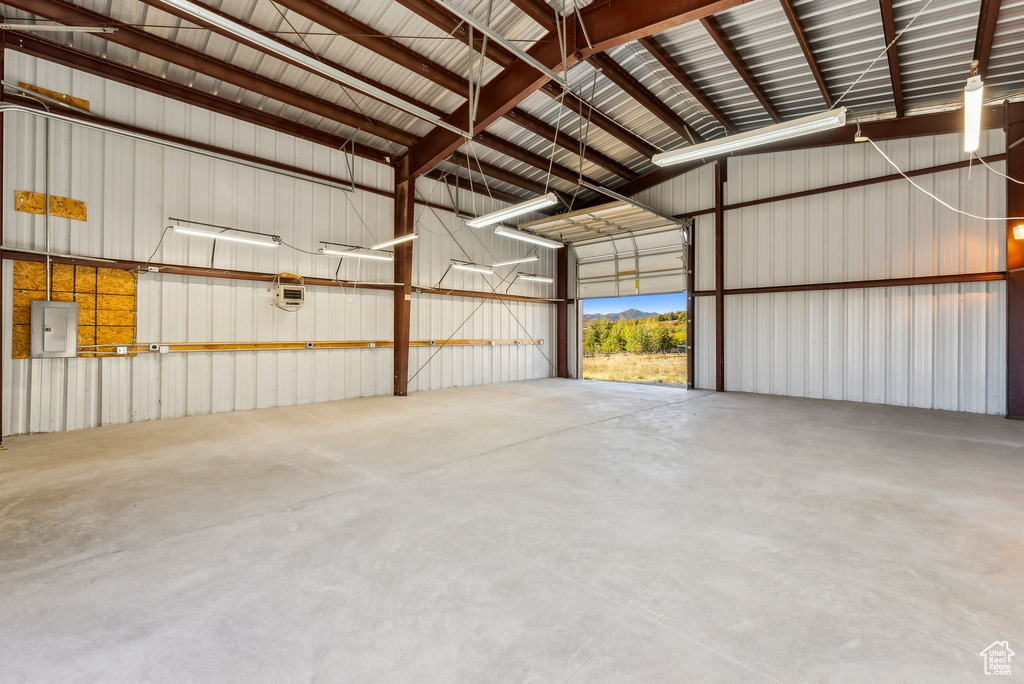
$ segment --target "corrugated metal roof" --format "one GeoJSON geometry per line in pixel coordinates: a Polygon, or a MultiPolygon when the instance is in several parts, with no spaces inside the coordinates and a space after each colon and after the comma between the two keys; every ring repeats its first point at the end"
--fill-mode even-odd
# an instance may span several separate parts
{"type": "MultiPolygon", "coordinates": [[[[78,5],[120,21],[142,25],[145,31],[422,137],[432,125],[415,119],[399,110],[167,14],[136,0],[79,0],[78,5]]],[[[905,102],[910,111],[958,103],[972,53],[981,0],[935,0],[898,43],[905,102]]],[[[824,108],[819,90],[778,0],[754,0],[715,17],[775,107],[788,119],[824,108]]],[[[294,44],[442,111],[453,111],[465,101],[462,96],[288,10],[260,0],[205,0],[210,6],[294,44]]],[[[839,97],[885,48],[878,0],[795,0],[795,10],[833,97],[839,97]]],[[[158,60],[88,34],[49,34],[49,38],[186,85],[394,153],[405,148],[281,102],[158,60]]],[[[770,118],[732,65],[699,22],[693,22],[659,34],[655,37],[735,124],[744,129],[770,124],[770,118]]],[[[467,46],[396,2],[329,0],[331,6],[464,78],[468,74],[469,54],[467,46]]],[[[572,89],[624,129],[662,150],[680,146],[678,134],[585,62],[569,71],[572,89]]],[[[637,42],[614,48],[608,53],[656,97],[706,138],[724,134],[721,125],[637,42]]],[[[1024,0],[1002,1],[986,84],[991,99],[1024,92],[1024,0]]],[[[522,109],[638,173],[653,170],[650,160],[613,135],[579,117],[543,93],[534,93],[519,104],[522,109]]],[[[483,20],[491,6],[490,24],[507,39],[528,48],[546,31],[509,0],[458,0],[460,6],[483,20]]],[[[885,115],[895,110],[886,58],[879,59],[843,101],[860,115],[885,115]]],[[[554,154],[555,162],[572,170],[580,169],[579,156],[504,119],[490,125],[489,132],[545,159],[554,154]]],[[[480,159],[541,183],[545,172],[477,145],[480,159]]],[[[927,0],[900,0],[894,4],[896,31],[902,29],[927,0]]],[[[582,163],[584,175],[613,186],[619,179],[591,162],[582,163]]],[[[484,80],[492,79],[502,69],[492,60],[485,61],[484,80]]],[[[549,3],[567,13],[587,2],[549,3]]],[[[572,192],[571,182],[552,178],[551,187],[572,192]]],[[[523,190],[495,182],[494,186],[519,194],[523,190]]],[[[30,18],[28,14],[10,11],[8,18],[30,18]]]]}
{"type": "Polygon", "coordinates": [[[1019,97],[1024,93],[1024,0],[1004,0],[1001,4],[991,52],[989,66],[985,81],[989,95],[1004,96],[1014,94],[1019,97]]]}
{"type": "Polygon", "coordinates": [[[865,75],[843,100],[843,104],[854,108],[860,114],[893,112],[895,107],[886,58],[879,59],[868,71],[869,65],[885,47],[884,32],[878,0],[805,0],[795,3],[795,9],[831,93],[838,98],[867,70],[865,75]]]}
{"type": "MultiPolygon", "coordinates": [[[[943,0],[932,4],[900,39],[897,43],[904,100],[907,110],[962,98],[964,84],[969,75],[977,28],[977,20],[980,9],[980,0],[943,0]]],[[[894,22],[897,31],[906,26],[921,8],[925,0],[911,0],[893,4],[894,22]]]]}
{"type": "Polygon", "coordinates": [[[791,26],[780,3],[775,0],[768,0],[741,5],[715,17],[767,96],[783,118],[795,118],[820,111],[826,106],[791,26]]]}

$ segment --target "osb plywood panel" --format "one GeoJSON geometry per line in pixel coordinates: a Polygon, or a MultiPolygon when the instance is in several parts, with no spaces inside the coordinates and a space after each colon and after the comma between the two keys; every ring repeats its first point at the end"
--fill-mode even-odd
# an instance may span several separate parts
{"type": "MultiPolygon", "coordinates": [[[[135,334],[136,281],[133,274],[123,270],[63,264],[51,264],[51,299],[58,301],[74,301],[78,303],[78,335],[79,357],[115,354],[114,346],[133,344],[135,334]],[[112,345],[106,349],[95,349],[92,345],[112,345]]],[[[31,302],[46,298],[46,265],[41,262],[15,261],[13,265],[14,277],[13,306],[13,335],[12,358],[30,358],[30,342],[31,302]]]]}
{"type": "Polygon", "coordinates": [[[24,82],[19,82],[19,87],[39,94],[78,109],[85,111],[90,111],[90,104],[89,100],[77,97],[24,82]]]}
{"type": "MultiPolygon", "coordinates": [[[[87,221],[87,206],[86,202],[58,196],[50,195],[50,217],[71,219],[81,221],[87,221]]],[[[16,211],[41,215],[45,213],[45,195],[40,193],[18,190],[15,193],[15,207],[16,211]]]]}

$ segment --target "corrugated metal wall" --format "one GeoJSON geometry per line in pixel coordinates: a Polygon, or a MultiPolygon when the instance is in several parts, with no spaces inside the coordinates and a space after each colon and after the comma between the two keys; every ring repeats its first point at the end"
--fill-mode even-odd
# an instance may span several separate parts
{"type": "MultiPolygon", "coordinates": [[[[726,389],[1002,414],[1005,402],[1005,288],[1002,282],[931,286],[726,296],[725,301],[726,389]]],[[[902,180],[727,211],[725,215],[725,289],[998,271],[1005,268],[1004,223],[975,220],[946,210],[902,180]]],[[[895,173],[868,144],[736,157],[729,161],[726,204],[733,204],[895,173]]],[[[1005,181],[980,166],[917,177],[918,183],[955,205],[979,215],[1002,216],[1005,212],[1005,181]]],[[[707,209],[713,205],[711,167],[704,167],[646,192],[644,199],[660,209],[678,213],[707,209]]],[[[879,143],[904,171],[936,166],[964,159],[958,134],[879,143]]],[[[698,298],[695,314],[697,387],[714,387],[714,299],[698,298]]],[[[714,289],[714,216],[705,214],[696,220],[696,290],[714,289]]],[[[1001,131],[988,131],[981,152],[995,155],[1005,150],[1001,131]]]]}
{"type": "MultiPolygon", "coordinates": [[[[275,233],[295,249],[218,243],[213,265],[225,268],[333,278],[339,261],[312,254],[323,240],[367,245],[393,235],[393,200],[370,192],[348,192],[64,124],[50,124],[50,193],[87,201],[88,223],[51,218],[50,249],[58,254],[131,259],[210,267],[211,242],[169,233],[159,241],[170,216],[275,233]]],[[[392,389],[392,351],[387,348],[143,355],[133,358],[11,360],[12,268],[4,262],[4,434],[35,432],[390,393],[392,389]]],[[[138,339],[145,342],[272,341],[392,339],[392,297],[391,292],[309,287],[306,307],[292,314],[272,307],[267,284],[142,273],[138,285],[138,339]]],[[[7,79],[24,81],[90,100],[93,114],[345,178],[352,164],[356,183],[391,191],[392,169],[326,148],[15,53],[7,53],[7,79]]],[[[554,307],[542,304],[516,304],[416,294],[412,314],[412,339],[447,338],[475,307],[484,302],[457,336],[483,339],[544,338],[544,347],[444,348],[409,388],[415,390],[553,375],[543,355],[552,356],[554,307]],[[530,333],[522,332],[510,309],[530,333]]],[[[417,207],[414,283],[423,287],[436,283],[451,257],[463,257],[443,222],[475,259],[502,260],[522,255],[525,244],[494,238],[488,230],[472,233],[454,213],[417,207]]],[[[44,191],[44,124],[36,116],[5,114],[4,190],[44,191]]],[[[45,243],[42,217],[13,211],[13,202],[4,202],[5,246],[42,251],[45,243]]],[[[391,283],[392,264],[346,259],[338,278],[391,283]]],[[[517,282],[511,293],[552,297],[554,285],[517,282]]],[[[444,283],[455,288],[489,290],[485,283],[449,273],[444,283]]],[[[554,255],[545,254],[537,272],[554,273],[554,255]]],[[[420,367],[428,350],[416,350],[409,361],[412,369],[420,367]]],[[[420,196],[431,195],[434,183],[421,180],[420,196]]],[[[431,200],[446,205],[444,193],[437,192],[431,200]]]]}

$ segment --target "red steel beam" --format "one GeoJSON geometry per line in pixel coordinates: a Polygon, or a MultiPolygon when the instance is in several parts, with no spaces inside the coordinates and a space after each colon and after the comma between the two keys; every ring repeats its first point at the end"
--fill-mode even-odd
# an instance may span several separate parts
{"type": "Polygon", "coordinates": [[[552,83],[547,83],[539,90],[552,99],[560,100],[563,105],[575,114],[599,128],[645,157],[649,158],[660,151],[643,139],[598,110],[592,108],[578,98],[568,94],[562,95],[562,90],[552,83]]]}
{"type": "MultiPolygon", "coordinates": [[[[3,226],[6,222],[3,218],[5,190],[3,180],[3,171],[5,158],[4,153],[4,117],[0,117],[0,246],[4,245],[4,233],[3,226]]],[[[4,430],[3,419],[4,414],[3,407],[3,359],[0,357],[0,450],[4,450],[3,439],[4,430]]],[[[5,82],[5,61],[7,32],[0,29],[0,83],[5,82]]],[[[0,277],[0,303],[5,301],[3,288],[5,279],[0,277]]],[[[3,331],[5,327],[0,321],[0,350],[3,350],[3,331]]],[[[4,102],[5,98],[2,86],[0,86],[0,102],[4,102]]],[[[0,265],[2,265],[3,252],[0,248],[0,265]]]]}
{"type": "MultiPolygon", "coordinates": [[[[474,174],[480,174],[524,189],[535,194],[544,194],[546,188],[543,184],[523,177],[511,171],[483,162],[478,162],[476,158],[472,158],[463,152],[455,152],[447,159],[452,163],[467,169],[474,174]]],[[[514,201],[520,201],[522,197],[514,201]]]]}
{"type": "MultiPolygon", "coordinates": [[[[465,44],[469,43],[468,31],[465,23],[458,17],[432,0],[395,0],[401,5],[465,44]]],[[[487,58],[505,68],[515,61],[515,57],[501,46],[489,41],[487,51],[487,58]]],[[[483,36],[478,32],[474,32],[473,47],[478,53],[482,51],[483,36]]]]}
{"type": "Polygon", "coordinates": [[[687,377],[687,388],[692,390],[695,386],[695,337],[694,333],[695,307],[695,222],[691,222],[687,232],[688,237],[687,248],[686,299],[686,331],[687,377]]]}
{"type": "Polygon", "coordinates": [[[717,20],[709,16],[700,18],[701,23],[721,50],[753,94],[774,122],[781,122],[781,117],[763,89],[757,81],[753,74],[717,20]]]}
{"type": "MultiPolygon", "coordinates": [[[[661,2],[635,2],[631,0],[608,0],[593,4],[570,16],[565,48],[568,56],[564,63],[558,41],[552,40],[550,35],[529,49],[529,54],[547,68],[556,73],[575,64],[590,55],[703,17],[741,4],[743,0],[665,0],[661,2]],[[582,35],[581,21],[586,27],[588,45],[577,43],[577,35],[582,35]]],[[[481,89],[476,126],[482,130],[509,111],[529,95],[539,89],[550,79],[524,61],[517,61],[495,77],[481,89]]],[[[439,126],[429,133],[399,160],[399,178],[414,177],[429,169],[461,144],[461,136],[439,126]]],[[[468,126],[469,107],[465,103],[445,120],[463,130],[468,126]]]]}
{"type": "MultiPolygon", "coordinates": [[[[394,262],[394,282],[402,284],[394,290],[393,316],[394,396],[406,396],[408,392],[411,298],[412,260],[412,247],[414,240],[395,245],[394,262]]],[[[395,188],[394,226],[394,238],[414,233],[415,215],[414,205],[415,189],[415,177],[396,183],[395,188]]]]}
{"type": "MultiPolygon", "coordinates": [[[[1007,221],[1005,225],[1007,282],[1006,289],[1006,354],[1006,415],[1011,418],[1024,419],[1024,241],[1014,239],[1013,226],[1024,225],[1023,221],[1007,221]]],[[[1008,176],[1018,179],[1024,178],[1024,122],[1018,122],[1007,129],[1007,157],[1006,172],[1008,176]]],[[[1007,179],[1006,184],[1006,216],[1024,216],[1024,186],[1007,179]]]]}
{"type": "MultiPolygon", "coordinates": [[[[239,39],[235,34],[208,23],[199,21],[186,12],[181,11],[159,0],[146,0],[147,3],[178,17],[206,27],[230,39],[239,41],[258,51],[275,58],[281,59],[274,52],[257,44],[239,39]]],[[[484,142],[482,134],[479,138],[483,144],[517,160],[534,166],[546,172],[549,164],[543,159],[539,165],[536,158],[517,147],[495,138],[488,136],[488,142],[484,142]]],[[[336,25],[328,26],[334,30],[351,28],[350,23],[354,26],[364,26],[332,8],[322,9],[335,19],[336,25]]],[[[325,61],[321,57],[283,41],[269,34],[265,34],[269,38],[321,61],[325,61]]],[[[434,109],[403,94],[397,94],[400,100],[428,109],[443,116],[444,112],[434,109]]],[[[551,170],[555,175],[575,181],[577,176],[563,167],[557,166],[551,170]]],[[[264,32],[216,10],[211,10],[260,33],[264,32]]],[[[294,0],[315,9],[321,6],[309,0],[294,0]]],[[[381,38],[380,44],[391,50],[391,39],[381,38]]],[[[294,63],[296,67],[311,73],[318,73],[299,63],[294,63]]],[[[348,73],[346,67],[330,62],[326,62],[348,73]]],[[[438,65],[427,61],[430,68],[443,69],[438,65]]],[[[358,79],[366,81],[361,75],[354,74],[358,79]]],[[[384,51],[383,56],[389,56],[390,52],[384,51]]]]}
{"type": "Polygon", "coordinates": [[[570,378],[568,364],[568,279],[571,247],[565,245],[557,255],[556,294],[557,303],[556,308],[556,364],[557,376],[561,378],[570,378]]]}
{"type": "Polygon", "coordinates": [[[418,140],[413,134],[366,117],[336,104],[231,65],[226,62],[130,26],[112,23],[110,17],[57,0],[8,0],[7,5],[36,14],[67,26],[115,26],[118,30],[113,33],[94,34],[98,37],[171,63],[175,65],[294,106],[306,111],[402,145],[410,146],[418,140]]]}
{"type": "MultiPolygon", "coordinates": [[[[892,119],[861,124],[863,134],[875,140],[929,136],[963,131],[963,114],[958,110],[915,116],[900,119],[892,119]]],[[[785,151],[835,145],[852,144],[856,130],[855,123],[843,127],[793,140],[756,147],[739,154],[741,155],[785,151]]],[[[669,180],[713,160],[705,160],[659,168],[615,188],[616,192],[629,196],[669,180]]],[[[1003,128],[1008,113],[1002,105],[986,107],[983,111],[982,128],[1003,128]]],[[[1014,122],[1024,120],[1024,103],[1014,103],[1009,106],[1009,121],[1014,122]]]]}
{"type": "Polygon", "coordinates": [[[513,0],[511,2],[547,31],[553,31],[555,28],[555,23],[554,12],[550,5],[542,0],[513,0]]]}
{"type": "Polygon", "coordinates": [[[979,19],[973,58],[979,62],[978,73],[984,81],[986,74],[996,25],[1001,4],[1001,0],[981,0],[979,19]]]}
{"type": "MultiPolygon", "coordinates": [[[[878,184],[902,180],[904,176],[898,173],[882,176],[877,176],[849,182],[767,197],[725,205],[725,211],[773,203],[878,184]]],[[[906,171],[905,176],[910,177],[915,177],[933,174],[970,167],[974,162],[972,158],[945,164],[906,171]]],[[[690,218],[714,213],[716,209],[712,208],[689,212],[674,216],[679,219],[690,218]]],[[[1006,154],[998,154],[984,157],[985,163],[992,164],[1006,159],[1006,154]]]]}
{"type": "MultiPolygon", "coordinates": [[[[350,143],[344,138],[229,100],[105,59],[84,51],[65,46],[24,33],[9,35],[8,48],[74,69],[221,114],[335,149],[340,149],[350,143]]],[[[357,156],[390,165],[394,162],[391,154],[361,143],[356,143],[355,152],[357,156]]]]}
{"type": "Polygon", "coordinates": [[[392,38],[375,30],[371,27],[350,17],[322,0],[273,0],[278,4],[287,8],[365,48],[464,97],[468,96],[468,83],[465,78],[426,58],[392,38]]]}
{"type": "Polygon", "coordinates": [[[113,23],[109,17],[57,0],[7,0],[8,5],[66,25],[81,26],[112,25],[119,29],[112,33],[94,34],[98,37],[159,59],[293,106],[407,147],[416,143],[417,137],[401,129],[370,119],[359,113],[258,75],[129,25],[113,23]]]}
{"type": "MultiPolygon", "coordinates": [[[[816,283],[728,289],[724,291],[724,296],[759,294],[856,289],[868,289],[892,287],[905,287],[962,283],[1008,280],[1008,273],[1001,271],[897,278],[816,283]]],[[[717,293],[713,290],[694,291],[696,297],[712,297],[717,293]]]]}
{"type": "MultiPolygon", "coordinates": [[[[440,169],[435,169],[423,175],[434,180],[442,180],[449,185],[484,196],[489,196],[502,201],[514,204],[523,201],[526,197],[517,195],[501,190],[482,186],[480,182],[471,183],[465,178],[445,172],[440,169]]],[[[429,205],[440,209],[450,210],[449,208],[439,205],[429,205]]],[[[418,200],[417,203],[427,205],[428,204],[418,200]]]]}
{"type": "MultiPolygon", "coordinates": [[[[905,114],[898,54],[898,45],[893,45],[887,52],[888,64],[897,118],[902,118],[905,114]]],[[[890,46],[896,38],[892,0],[879,0],[885,44],[890,46]]]]}
{"type": "MultiPolygon", "coordinates": [[[[396,0],[402,5],[442,30],[468,45],[469,41],[465,23],[453,14],[432,0],[396,0]]],[[[564,105],[578,115],[591,119],[591,123],[612,135],[644,156],[649,157],[658,151],[641,139],[599,112],[591,112],[575,98],[566,95],[564,105]]],[[[495,45],[493,41],[488,43],[487,58],[505,68],[516,62],[516,57],[499,45],[495,45]]],[[[584,155],[587,160],[606,168],[608,159],[595,150],[588,148],[584,155]]],[[[550,84],[540,90],[550,98],[559,100],[563,92],[557,87],[550,84]]],[[[531,116],[519,108],[513,108],[505,117],[515,121],[517,117],[525,118],[531,116]]],[[[533,131],[551,140],[554,136],[554,128],[542,123],[547,129],[547,134],[533,131]]],[[[575,149],[579,149],[580,142],[560,132],[557,137],[569,139],[575,149]]],[[[474,47],[478,52],[481,48],[481,38],[477,31],[474,35],[474,47]]],[[[619,170],[613,172],[625,178],[633,178],[636,174],[620,172],[625,168],[620,165],[619,170]]]]}
{"type": "Polygon", "coordinates": [[[657,59],[666,70],[729,132],[736,132],[737,128],[714,102],[686,72],[664,47],[653,37],[639,39],[640,44],[653,56],[657,59]]]}
{"type": "Polygon", "coordinates": [[[725,360],[724,323],[724,185],[727,179],[727,159],[722,159],[715,163],[714,170],[715,200],[715,293],[716,329],[715,333],[716,345],[716,391],[720,392],[725,391],[725,360]]]}
{"type": "MultiPolygon", "coordinates": [[[[282,46],[328,65],[350,76],[387,93],[394,98],[416,106],[438,116],[445,116],[446,112],[409,96],[401,91],[378,82],[372,81],[358,72],[320,56],[299,45],[294,44],[216,8],[204,5],[202,9],[220,16],[261,35],[265,38],[282,46]]],[[[253,49],[312,73],[322,78],[327,78],[318,72],[311,71],[307,66],[283,57],[254,42],[246,40],[214,24],[204,21],[161,0],[143,0],[146,4],[191,23],[208,29],[231,40],[244,44],[253,49]]]]}
{"type": "Polygon", "coordinates": [[[827,107],[832,108],[834,100],[830,92],[819,65],[797,15],[792,0],[780,0],[780,2],[802,51],[827,107]]]}
{"type": "MultiPolygon", "coordinates": [[[[563,131],[559,131],[521,109],[516,108],[510,111],[505,117],[519,126],[552,142],[575,154],[580,155],[580,142],[563,131]]],[[[637,174],[624,165],[593,149],[587,149],[584,155],[585,159],[620,177],[630,180],[637,177],[637,174]]]]}
{"type": "MultiPolygon", "coordinates": [[[[334,149],[343,149],[350,142],[340,137],[279,117],[126,67],[78,50],[67,47],[26,34],[11,34],[7,47],[36,57],[162,96],[334,149]]],[[[104,124],[202,148],[231,156],[313,176],[320,174],[238,152],[105,119],[93,117],[104,124]]],[[[522,201],[522,197],[496,189],[487,191],[478,184],[473,187],[466,181],[449,177],[449,182],[465,189],[512,203],[522,201]]],[[[390,165],[391,157],[385,152],[357,143],[355,152],[357,156],[390,165]]],[[[509,183],[519,185],[522,179],[514,174],[500,170],[509,183]]],[[[392,197],[392,193],[357,184],[355,188],[392,197]]],[[[66,114],[83,118],[89,116],[67,109],[66,114]]],[[[526,188],[533,191],[544,186],[535,184],[526,188]]],[[[433,177],[440,176],[442,172],[438,170],[433,177]]],[[[433,206],[428,202],[421,202],[427,206],[433,206]]]]}
{"type": "MultiPolygon", "coordinates": [[[[281,4],[312,21],[335,32],[377,54],[437,83],[448,90],[463,97],[468,97],[468,83],[465,78],[422,56],[398,42],[319,0],[282,0],[281,4]]],[[[532,158],[520,153],[521,149],[507,143],[501,152],[522,162],[536,166],[532,158]]],[[[546,137],[554,137],[554,129],[540,122],[548,130],[540,134],[546,137]]],[[[495,46],[492,41],[488,46],[488,55],[492,54],[495,46]]],[[[548,165],[546,161],[540,168],[546,172],[548,165]]],[[[483,126],[477,125],[475,130],[483,130],[483,126]]]]}
{"type": "MultiPolygon", "coordinates": [[[[474,141],[498,152],[534,167],[548,174],[550,165],[550,174],[576,185],[579,181],[581,174],[566,167],[553,163],[541,156],[527,151],[483,131],[475,136],[474,141]]],[[[584,176],[583,179],[593,184],[598,182],[584,176]]]]}
{"type": "Polygon", "coordinates": [[[595,66],[610,80],[679,135],[692,143],[703,141],[702,137],[690,128],[686,122],[635,78],[624,68],[605,54],[598,54],[590,57],[588,61],[595,66]]]}

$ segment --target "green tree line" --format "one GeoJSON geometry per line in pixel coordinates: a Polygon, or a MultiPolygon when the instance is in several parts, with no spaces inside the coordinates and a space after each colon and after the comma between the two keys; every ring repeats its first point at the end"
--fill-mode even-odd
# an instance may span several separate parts
{"type": "Polygon", "coordinates": [[[606,319],[599,319],[586,326],[584,330],[584,352],[588,354],[599,353],[615,353],[624,351],[635,353],[651,353],[671,350],[686,344],[685,312],[672,312],[655,317],[639,320],[622,320],[612,323],[606,319]]]}

